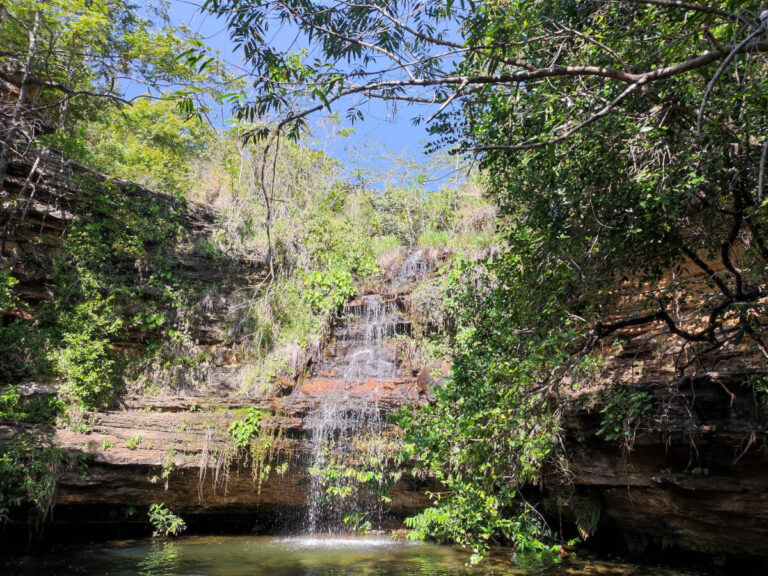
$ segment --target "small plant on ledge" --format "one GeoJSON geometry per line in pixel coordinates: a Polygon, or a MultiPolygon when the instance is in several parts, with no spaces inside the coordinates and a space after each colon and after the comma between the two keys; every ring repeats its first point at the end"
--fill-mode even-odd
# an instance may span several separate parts
{"type": "Polygon", "coordinates": [[[130,450],[135,450],[138,446],[143,440],[144,439],[140,436],[136,436],[129,438],[126,442],[126,448],[130,450]]]}
{"type": "Polygon", "coordinates": [[[153,528],[153,537],[164,536],[176,536],[182,533],[186,529],[186,525],[182,518],[181,518],[165,507],[163,503],[151,505],[148,514],[149,520],[153,528]]]}

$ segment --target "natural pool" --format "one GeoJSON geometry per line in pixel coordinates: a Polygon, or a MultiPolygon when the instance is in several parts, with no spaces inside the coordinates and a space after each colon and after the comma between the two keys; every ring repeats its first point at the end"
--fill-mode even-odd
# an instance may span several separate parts
{"type": "Polygon", "coordinates": [[[106,575],[271,576],[438,576],[459,575],[498,576],[559,575],[681,576],[682,572],[653,567],[583,559],[568,558],[558,565],[545,568],[517,568],[510,562],[509,551],[500,551],[488,557],[478,566],[467,566],[468,554],[454,548],[432,544],[402,542],[383,537],[343,537],[335,536],[281,537],[256,536],[198,537],[192,536],[171,540],[129,540],[60,549],[48,554],[19,557],[0,565],[0,573],[9,576],[18,574],[28,576],[106,575]]]}

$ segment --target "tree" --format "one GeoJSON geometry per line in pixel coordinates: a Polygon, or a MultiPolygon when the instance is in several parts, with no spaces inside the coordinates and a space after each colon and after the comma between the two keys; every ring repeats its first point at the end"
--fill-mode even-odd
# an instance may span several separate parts
{"type": "MultiPolygon", "coordinates": [[[[551,461],[557,449],[557,428],[548,426],[564,401],[558,395],[591,362],[590,352],[619,330],[646,324],[669,336],[666,346],[677,350],[676,367],[680,376],[711,369],[723,347],[736,348],[740,354],[766,356],[766,205],[763,192],[765,153],[766,72],[762,23],[753,19],[759,5],[740,4],[742,12],[728,13],[729,3],[701,4],[641,0],[610,3],[530,3],[538,12],[521,15],[533,25],[523,27],[513,6],[498,7],[496,26],[485,27],[486,38],[522,40],[513,57],[552,64],[530,72],[542,75],[515,85],[487,85],[462,102],[460,110],[444,115],[434,129],[439,144],[452,144],[479,156],[504,220],[509,245],[504,256],[490,268],[490,288],[470,291],[464,345],[456,360],[456,378],[433,410],[459,414],[453,428],[469,432],[457,438],[427,412],[413,429],[417,447],[430,440],[426,462],[434,464],[454,453],[454,477],[502,493],[507,483],[477,482],[477,471],[492,465],[491,478],[504,478],[519,488],[525,463],[551,461]],[[499,445],[520,439],[516,433],[505,439],[504,430],[523,430],[534,447],[499,445]],[[541,445],[553,450],[543,460],[541,445]]],[[[465,75],[476,69],[467,61],[465,75]]]]}
{"type": "MultiPolygon", "coordinates": [[[[195,90],[184,90],[183,98],[190,99],[190,93],[202,102],[206,94],[215,91],[225,73],[219,65],[209,67],[209,71],[191,70],[176,60],[188,38],[194,39],[189,30],[155,26],[138,15],[135,8],[121,0],[53,0],[42,3],[34,0],[3,0],[0,4],[0,91],[0,184],[4,181],[8,164],[15,155],[33,154],[33,169],[27,179],[22,195],[30,188],[37,175],[37,168],[49,144],[62,145],[74,133],[76,126],[108,109],[128,105],[138,97],[125,98],[122,83],[130,81],[155,91],[156,98],[163,89],[173,88],[179,91],[191,84],[195,90]]],[[[4,255],[6,240],[22,198],[10,199],[2,188],[3,207],[6,213],[1,250],[4,255]]],[[[166,94],[165,98],[178,99],[180,95],[166,94]]]]}
{"type": "Polygon", "coordinates": [[[657,322],[701,352],[710,352],[749,334],[766,359],[768,354],[761,335],[765,312],[759,302],[765,296],[766,232],[761,177],[767,142],[759,127],[764,118],[766,81],[762,23],[725,10],[727,2],[712,6],[637,0],[629,2],[538,6],[540,23],[526,29],[514,28],[515,18],[504,18],[503,30],[489,29],[497,39],[500,34],[529,38],[524,49],[530,61],[556,61],[546,72],[566,74],[511,87],[483,87],[473,100],[465,100],[461,117],[467,119],[458,130],[449,124],[449,114],[436,132],[483,156],[482,163],[492,177],[493,191],[504,211],[517,217],[510,236],[525,243],[533,235],[542,235],[533,261],[549,262],[549,270],[567,278],[568,294],[561,301],[564,310],[592,324],[585,342],[586,350],[619,328],[657,322]],[[637,299],[646,312],[607,323],[617,292],[637,299]],[[712,294],[708,302],[695,305],[691,283],[682,270],[689,264],[700,269],[712,294]],[[682,300],[693,309],[688,317],[674,317],[670,302],[682,300]],[[653,291],[646,288],[671,270],[676,279],[653,291]]]}
{"type": "Polygon", "coordinates": [[[206,123],[188,119],[179,109],[177,103],[171,100],[152,101],[148,99],[142,99],[129,106],[105,110],[89,122],[83,122],[71,137],[57,139],[67,153],[76,160],[102,172],[168,193],[181,194],[189,190],[195,180],[199,178],[201,165],[211,153],[216,138],[215,131],[206,123]]]}

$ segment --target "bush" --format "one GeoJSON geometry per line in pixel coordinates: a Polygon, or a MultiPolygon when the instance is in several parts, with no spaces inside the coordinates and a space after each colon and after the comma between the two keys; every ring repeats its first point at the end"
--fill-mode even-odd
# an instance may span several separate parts
{"type": "Polygon", "coordinates": [[[20,319],[14,319],[6,324],[0,324],[0,384],[14,384],[29,380],[41,380],[50,375],[51,368],[50,363],[46,355],[46,341],[48,334],[47,330],[36,322],[20,319]]]}
{"type": "Polygon", "coordinates": [[[22,509],[27,506],[32,517],[38,520],[43,520],[53,506],[60,465],[64,457],[63,451],[55,446],[49,436],[33,431],[18,434],[0,443],[0,521],[7,520],[14,509],[22,509]]]}
{"type": "Polygon", "coordinates": [[[62,328],[58,340],[58,346],[51,352],[50,357],[62,380],[62,392],[65,397],[83,407],[98,408],[111,401],[118,384],[121,365],[120,359],[110,344],[110,339],[119,333],[123,325],[119,310],[115,305],[113,296],[102,297],[97,282],[87,280],[88,276],[84,274],[83,285],[79,295],[82,301],[60,312],[60,322],[62,328]]]}
{"type": "Polygon", "coordinates": [[[187,529],[184,521],[170,510],[166,508],[164,504],[151,504],[148,514],[149,520],[153,528],[153,537],[164,536],[177,536],[187,529]]]}
{"type": "Polygon", "coordinates": [[[7,269],[3,270],[0,270],[0,318],[9,312],[10,312],[15,302],[15,296],[13,292],[14,287],[18,284],[18,280],[11,275],[11,271],[7,269]]]}
{"type": "Polygon", "coordinates": [[[250,445],[251,440],[259,436],[261,429],[261,424],[264,412],[255,408],[249,408],[243,419],[238,419],[231,422],[227,432],[230,437],[234,440],[235,444],[238,448],[246,448],[250,445]]]}
{"type": "Polygon", "coordinates": [[[138,446],[138,445],[142,443],[143,439],[141,436],[136,436],[129,438],[126,442],[126,448],[130,450],[135,450],[138,446]]]}

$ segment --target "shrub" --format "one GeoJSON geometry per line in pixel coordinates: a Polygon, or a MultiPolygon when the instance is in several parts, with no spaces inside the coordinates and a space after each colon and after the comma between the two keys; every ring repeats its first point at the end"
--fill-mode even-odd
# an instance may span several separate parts
{"type": "Polygon", "coordinates": [[[151,505],[148,513],[149,521],[153,528],[153,537],[164,536],[176,536],[182,533],[186,529],[186,525],[182,518],[181,518],[165,507],[163,503],[151,505]]]}
{"type": "Polygon", "coordinates": [[[64,457],[63,451],[53,444],[52,438],[33,431],[18,434],[0,443],[0,521],[7,520],[13,509],[29,506],[30,515],[38,520],[43,520],[53,506],[60,466],[64,457]]]}
{"type": "Polygon", "coordinates": [[[136,436],[132,437],[126,441],[126,447],[130,450],[135,450],[138,446],[143,440],[144,439],[140,436],[136,436]]]}
{"type": "Polygon", "coordinates": [[[3,270],[0,270],[0,318],[10,311],[15,301],[15,297],[13,291],[14,287],[18,284],[18,280],[11,275],[11,271],[7,269],[3,270]]]}
{"type": "Polygon", "coordinates": [[[255,408],[249,408],[243,419],[239,419],[232,421],[228,429],[228,435],[234,440],[235,444],[238,448],[246,448],[250,445],[251,440],[259,436],[261,429],[261,424],[264,412],[255,408]]]}
{"type": "Polygon", "coordinates": [[[596,434],[603,437],[606,441],[619,441],[622,447],[628,451],[631,451],[635,438],[642,427],[647,425],[652,411],[652,398],[647,391],[622,387],[604,390],[601,395],[603,406],[600,411],[602,415],[600,428],[596,434]]]}

